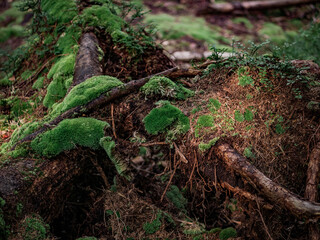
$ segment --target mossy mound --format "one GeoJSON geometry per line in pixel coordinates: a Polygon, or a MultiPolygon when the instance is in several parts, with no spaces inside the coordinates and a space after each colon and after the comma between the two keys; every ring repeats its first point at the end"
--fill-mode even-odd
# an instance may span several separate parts
{"type": "Polygon", "coordinates": [[[53,106],[53,110],[50,114],[51,117],[54,117],[76,106],[83,105],[96,98],[102,94],[115,87],[119,86],[123,84],[121,81],[116,78],[108,76],[96,76],[91,78],[90,78],[74,87],[60,104],[53,106]]]}
{"type": "Polygon", "coordinates": [[[60,24],[69,23],[76,15],[77,17],[78,11],[76,1],[72,0],[59,0],[55,1],[47,0],[42,0],[41,3],[41,8],[46,14],[46,16],[48,23],[52,25],[56,23],[60,24]]]}
{"type": "Polygon", "coordinates": [[[148,83],[147,83],[140,89],[147,97],[148,95],[152,96],[156,95],[170,97],[180,100],[185,100],[185,99],[194,95],[194,92],[182,86],[175,83],[168,78],[159,76],[154,76],[156,77],[151,78],[148,83]]]}
{"type": "Polygon", "coordinates": [[[24,26],[17,25],[13,25],[15,26],[0,28],[0,43],[7,41],[9,38],[16,37],[21,37],[25,35],[25,31],[23,27],[24,26]]]}
{"type": "Polygon", "coordinates": [[[52,107],[52,105],[65,96],[70,85],[71,85],[74,71],[75,59],[75,54],[71,54],[62,58],[56,63],[54,65],[49,72],[47,76],[50,80],[50,78],[54,79],[52,81],[47,88],[47,93],[45,97],[43,102],[44,106],[48,107],[48,108],[52,107]]]}
{"type": "Polygon", "coordinates": [[[39,154],[48,157],[55,156],[64,151],[73,149],[79,146],[88,147],[94,149],[100,148],[99,141],[104,135],[104,128],[109,126],[108,122],[101,121],[91,118],[78,118],[76,119],[67,119],[63,121],[55,128],[40,135],[31,142],[31,146],[34,151],[39,154]]]}
{"type": "Polygon", "coordinates": [[[158,108],[153,109],[143,120],[145,127],[146,131],[150,134],[155,135],[164,132],[168,131],[168,137],[172,139],[177,135],[186,133],[190,129],[190,125],[188,117],[183,114],[180,109],[173,106],[169,103],[165,103],[164,105],[158,108]]]}

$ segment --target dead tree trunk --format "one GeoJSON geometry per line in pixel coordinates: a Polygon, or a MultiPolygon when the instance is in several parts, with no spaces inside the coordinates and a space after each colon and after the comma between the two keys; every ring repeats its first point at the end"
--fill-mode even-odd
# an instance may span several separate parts
{"type": "Polygon", "coordinates": [[[284,8],[306,4],[314,3],[318,3],[320,1],[316,0],[280,0],[282,1],[276,0],[271,0],[267,1],[254,1],[242,2],[220,3],[213,3],[208,5],[206,9],[203,9],[198,12],[198,14],[223,13],[230,13],[238,11],[238,12],[242,11],[242,12],[254,10],[262,10],[269,9],[284,8]]]}
{"type": "MultiPolygon", "coordinates": [[[[320,143],[319,141],[317,145],[316,145],[311,153],[308,168],[307,175],[307,179],[305,195],[306,199],[313,202],[317,202],[318,198],[318,189],[320,166],[320,143]]],[[[310,221],[309,226],[309,234],[310,240],[319,240],[320,238],[320,234],[317,222],[315,219],[314,221],[310,221]]]]}
{"type": "Polygon", "coordinates": [[[225,143],[215,145],[214,150],[215,154],[231,169],[235,171],[243,177],[256,189],[264,195],[271,201],[276,204],[288,210],[293,214],[300,217],[311,218],[320,218],[320,204],[312,202],[301,200],[298,196],[279,185],[274,182],[252,165],[241,155],[234,149],[229,145],[225,143]]]}

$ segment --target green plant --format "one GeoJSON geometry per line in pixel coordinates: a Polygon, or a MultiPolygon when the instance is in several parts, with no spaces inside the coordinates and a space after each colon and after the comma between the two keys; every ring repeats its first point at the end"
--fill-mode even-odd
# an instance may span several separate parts
{"type": "Polygon", "coordinates": [[[185,99],[194,95],[194,92],[190,90],[185,88],[181,85],[178,85],[172,81],[168,78],[159,76],[154,76],[156,77],[153,77],[140,89],[146,96],[151,95],[151,96],[158,95],[167,97],[171,97],[180,100],[185,100],[185,99]]]}
{"type": "Polygon", "coordinates": [[[250,145],[248,148],[247,146],[244,150],[243,155],[248,158],[253,159],[256,157],[254,153],[252,152],[252,148],[250,145]]]}
{"type": "Polygon", "coordinates": [[[216,144],[216,143],[220,138],[221,137],[216,137],[212,139],[207,143],[200,143],[199,146],[200,151],[205,151],[209,149],[216,144]]]}
{"type": "Polygon", "coordinates": [[[245,87],[243,86],[249,85],[253,86],[254,85],[254,81],[250,75],[248,75],[248,73],[249,69],[246,67],[240,67],[238,70],[239,85],[245,87]]]}
{"type": "Polygon", "coordinates": [[[145,230],[146,234],[152,234],[157,232],[160,228],[162,224],[161,220],[162,216],[162,213],[159,211],[156,216],[156,220],[155,218],[152,222],[148,222],[143,225],[143,229],[145,230]]]}
{"type": "Polygon", "coordinates": [[[238,110],[237,109],[234,113],[234,117],[236,121],[241,122],[243,122],[245,119],[244,115],[238,110]]]}
{"type": "Polygon", "coordinates": [[[219,237],[219,239],[222,240],[226,240],[230,238],[237,237],[237,233],[235,229],[231,227],[229,227],[224,229],[220,232],[219,237]]]}
{"type": "Polygon", "coordinates": [[[174,206],[183,212],[186,213],[186,210],[187,200],[182,194],[178,187],[175,185],[171,185],[169,191],[167,191],[166,195],[169,200],[174,204],[174,206]]]}
{"type": "Polygon", "coordinates": [[[171,135],[182,134],[186,133],[190,129],[190,125],[188,117],[183,114],[180,109],[173,106],[169,103],[165,103],[164,105],[158,108],[153,109],[143,120],[145,127],[146,131],[150,134],[155,135],[167,131],[169,127],[177,130],[172,132],[171,131],[171,135]]]}
{"type": "Polygon", "coordinates": [[[43,240],[47,238],[47,234],[49,230],[49,225],[45,224],[43,220],[39,215],[34,214],[25,218],[22,224],[22,229],[21,234],[24,240],[43,240]]]}
{"type": "Polygon", "coordinates": [[[37,153],[44,156],[50,157],[55,156],[64,151],[73,149],[79,146],[88,147],[93,149],[97,149],[100,147],[99,143],[100,139],[104,136],[104,128],[110,125],[106,122],[101,121],[91,118],[77,118],[75,119],[67,119],[60,122],[58,126],[40,135],[34,139],[31,143],[31,148],[37,153]]]}

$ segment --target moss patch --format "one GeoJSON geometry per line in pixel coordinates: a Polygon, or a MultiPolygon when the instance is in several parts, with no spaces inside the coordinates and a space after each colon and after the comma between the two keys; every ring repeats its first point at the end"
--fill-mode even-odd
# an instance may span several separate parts
{"type": "Polygon", "coordinates": [[[182,134],[187,132],[190,128],[189,120],[188,117],[183,114],[180,109],[177,108],[173,106],[169,103],[166,103],[166,104],[158,108],[153,109],[143,120],[144,124],[145,124],[145,128],[148,133],[154,135],[167,131],[169,127],[174,125],[176,126],[173,126],[178,128],[177,134],[182,134]]]}
{"type": "Polygon", "coordinates": [[[178,85],[169,79],[170,78],[156,76],[152,78],[140,89],[145,95],[149,96],[148,95],[152,96],[157,95],[175,98],[179,100],[185,100],[185,99],[194,95],[194,92],[180,85],[178,85]]]}
{"type": "Polygon", "coordinates": [[[22,223],[19,233],[22,236],[24,240],[42,240],[47,239],[47,235],[49,230],[49,225],[45,224],[43,220],[39,215],[33,214],[33,215],[26,217],[22,223]]]}
{"type": "Polygon", "coordinates": [[[214,44],[217,46],[219,45],[219,42],[229,45],[230,41],[226,38],[219,34],[219,27],[212,28],[208,25],[204,19],[199,17],[181,16],[177,17],[167,14],[159,14],[155,15],[150,15],[146,16],[145,20],[148,24],[153,22],[157,23],[157,27],[163,39],[176,39],[180,38],[184,36],[189,36],[197,40],[204,41],[209,45],[214,44]]]}
{"type": "Polygon", "coordinates": [[[72,25],[68,27],[67,28],[62,36],[61,35],[58,41],[57,40],[56,48],[58,51],[56,52],[60,52],[64,54],[73,53],[77,52],[74,46],[78,46],[78,41],[81,35],[82,31],[80,27],[72,25]]]}
{"type": "Polygon", "coordinates": [[[246,28],[251,30],[251,28],[252,30],[254,26],[250,21],[250,20],[244,17],[237,17],[233,19],[232,18],[232,22],[236,24],[243,24],[246,28]]]}
{"type": "Polygon", "coordinates": [[[226,240],[232,238],[237,237],[237,233],[235,229],[231,227],[229,227],[227,228],[222,230],[219,235],[219,239],[222,240],[226,240]]]}
{"type": "Polygon", "coordinates": [[[77,17],[78,11],[76,1],[72,0],[58,0],[54,1],[48,0],[42,0],[41,3],[41,7],[42,11],[46,12],[46,15],[48,23],[52,25],[56,23],[60,24],[69,23],[76,15],[77,17]]]}
{"type": "Polygon", "coordinates": [[[69,55],[62,58],[56,63],[54,65],[51,69],[47,76],[50,80],[51,77],[53,79],[51,83],[49,85],[47,89],[47,93],[45,97],[43,102],[44,106],[48,107],[48,108],[52,107],[53,104],[59,100],[64,97],[71,83],[68,80],[73,76],[74,70],[75,61],[75,57],[74,53],[69,55]]]}
{"type": "Polygon", "coordinates": [[[180,210],[184,212],[186,212],[186,208],[187,200],[182,194],[178,187],[176,185],[172,185],[171,187],[170,185],[170,189],[166,194],[167,198],[180,210]]]}
{"type": "Polygon", "coordinates": [[[37,153],[41,155],[49,157],[51,156],[55,156],[64,151],[73,149],[78,146],[89,147],[93,149],[96,149],[100,147],[99,140],[103,137],[104,133],[104,128],[110,125],[106,122],[101,121],[91,118],[78,118],[76,119],[67,119],[62,121],[58,126],[51,130],[39,136],[32,141],[31,144],[32,149],[37,153]]]}
{"type": "Polygon", "coordinates": [[[119,86],[123,84],[121,81],[116,78],[108,76],[97,76],[90,78],[74,87],[72,89],[69,93],[61,103],[55,106],[53,106],[53,110],[50,114],[51,117],[54,117],[74,107],[85,104],[101,95],[103,93],[115,87],[119,86]]]}
{"type": "Polygon", "coordinates": [[[111,160],[115,167],[119,175],[124,177],[128,180],[130,180],[130,177],[124,173],[128,170],[128,166],[126,162],[121,160],[120,158],[115,155],[114,151],[115,147],[115,143],[112,139],[111,137],[105,137],[100,139],[100,145],[106,152],[110,160],[111,160]]]}

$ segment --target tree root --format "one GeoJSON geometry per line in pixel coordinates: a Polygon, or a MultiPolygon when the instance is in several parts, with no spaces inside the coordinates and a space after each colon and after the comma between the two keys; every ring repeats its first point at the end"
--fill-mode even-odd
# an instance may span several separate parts
{"type": "Polygon", "coordinates": [[[301,200],[298,196],[277,184],[267,177],[261,172],[247,161],[246,159],[227,143],[221,143],[214,146],[214,153],[231,169],[235,171],[243,177],[256,189],[267,197],[273,203],[278,205],[290,211],[294,215],[299,217],[312,218],[320,218],[320,204],[312,202],[301,200]]]}

